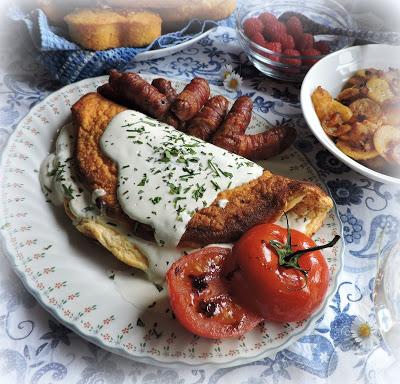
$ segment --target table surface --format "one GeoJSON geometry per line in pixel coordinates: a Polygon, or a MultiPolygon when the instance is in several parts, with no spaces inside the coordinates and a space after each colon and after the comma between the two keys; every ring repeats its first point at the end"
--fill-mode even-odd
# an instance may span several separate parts
{"type": "MultiPolygon", "coordinates": [[[[398,237],[400,224],[400,189],[379,183],[356,174],[323,149],[306,127],[299,106],[299,87],[274,81],[262,76],[243,57],[232,28],[219,28],[194,46],[169,57],[135,64],[130,69],[137,71],[156,73],[164,76],[190,79],[194,76],[201,76],[216,84],[222,85],[220,71],[223,64],[232,64],[245,80],[238,94],[253,96],[255,110],[272,122],[289,118],[305,132],[295,143],[318,171],[329,188],[336,202],[344,228],[344,240],[346,245],[344,270],[337,293],[313,332],[277,355],[240,367],[221,369],[162,368],[134,362],[109,353],[87,342],[61,325],[40,307],[12,271],[4,255],[0,252],[0,383],[153,383],[237,383],[250,384],[273,383],[324,383],[333,382],[352,383],[381,382],[381,373],[395,361],[378,336],[369,349],[362,348],[353,339],[350,328],[355,316],[375,326],[372,296],[379,248],[398,237]],[[254,96],[255,90],[263,96],[254,96]]],[[[0,153],[19,121],[37,103],[60,86],[49,78],[44,69],[37,64],[36,56],[28,37],[20,26],[11,25],[0,29],[0,41],[7,42],[0,45],[0,153]]]]}

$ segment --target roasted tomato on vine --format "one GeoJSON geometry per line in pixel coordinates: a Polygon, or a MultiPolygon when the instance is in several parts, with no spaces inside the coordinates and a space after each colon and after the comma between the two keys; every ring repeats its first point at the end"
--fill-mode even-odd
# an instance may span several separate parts
{"type": "Polygon", "coordinates": [[[230,295],[228,284],[222,275],[224,262],[231,254],[231,249],[217,247],[208,247],[184,256],[173,264],[168,271],[166,277],[167,285],[170,297],[170,303],[175,316],[184,327],[196,335],[216,339],[222,338],[237,337],[249,331],[262,321],[261,317],[239,303],[230,295]]]}
{"type": "Polygon", "coordinates": [[[337,235],[330,243],[322,246],[317,246],[313,240],[299,231],[281,227],[274,224],[263,224],[252,228],[234,245],[232,252],[232,257],[225,269],[225,276],[231,283],[232,292],[240,302],[246,302],[261,314],[264,319],[282,323],[304,320],[317,310],[326,294],[329,281],[329,272],[327,262],[319,250],[324,248],[331,247],[341,238],[337,235]]]}

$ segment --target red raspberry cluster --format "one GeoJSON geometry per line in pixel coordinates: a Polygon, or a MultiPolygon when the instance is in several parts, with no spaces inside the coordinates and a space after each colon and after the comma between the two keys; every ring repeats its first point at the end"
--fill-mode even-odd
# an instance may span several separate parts
{"type": "Polygon", "coordinates": [[[324,41],[315,42],[312,34],[308,33],[304,33],[302,24],[298,17],[292,15],[284,24],[280,21],[272,14],[268,12],[264,12],[258,16],[246,19],[243,25],[244,31],[247,37],[257,44],[267,49],[293,57],[287,58],[265,53],[260,50],[259,53],[268,58],[275,61],[280,61],[285,64],[289,64],[293,66],[307,65],[312,66],[318,59],[312,57],[330,53],[330,48],[328,42],[324,41]],[[310,56],[301,60],[300,56],[310,56]]]}

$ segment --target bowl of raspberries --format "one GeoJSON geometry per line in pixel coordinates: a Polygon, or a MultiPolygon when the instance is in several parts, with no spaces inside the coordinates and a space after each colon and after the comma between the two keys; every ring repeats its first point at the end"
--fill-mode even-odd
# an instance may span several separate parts
{"type": "Polygon", "coordinates": [[[329,53],[351,46],[354,42],[353,38],[337,35],[330,35],[319,33],[319,29],[323,31],[324,25],[335,28],[356,29],[356,23],[345,8],[334,0],[309,0],[305,1],[293,0],[268,0],[260,2],[244,4],[237,13],[236,25],[239,42],[250,60],[258,70],[270,77],[286,81],[301,82],[311,66],[329,53]]]}

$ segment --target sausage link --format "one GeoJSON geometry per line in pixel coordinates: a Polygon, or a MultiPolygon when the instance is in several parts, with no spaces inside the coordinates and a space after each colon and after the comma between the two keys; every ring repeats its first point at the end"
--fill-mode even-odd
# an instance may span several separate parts
{"type": "Polygon", "coordinates": [[[158,91],[166,96],[168,101],[172,104],[176,99],[177,97],[177,93],[175,89],[169,80],[162,78],[157,78],[152,81],[151,85],[155,87],[158,91]]]}
{"type": "Polygon", "coordinates": [[[161,121],[171,126],[172,126],[178,130],[184,132],[186,131],[186,122],[181,121],[170,111],[168,111],[167,114],[162,117],[161,121]]]}
{"type": "Polygon", "coordinates": [[[113,101],[121,105],[127,106],[127,107],[132,109],[136,109],[137,108],[132,102],[129,106],[123,101],[118,93],[114,91],[114,90],[109,83],[107,83],[100,86],[97,88],[97,92],[102,96],[109,100],[113,101]]]}
{"type": "Polygon", "coordinates": [[[157,119],[159,119],[166,114],[170,106],[166,96],[158,91],[158,90],[147,82],[136,73],[129,73],[127,72],[121,73],[113,69],[110,74],[109,83],[113,89],[128,106],[132,105],[139,108],[143,112],[157,119]]]}
{"type": "Polygon", "coordinates": [[[251,120],[253,104],[251,99],[246,96],[240,96],[235,102],[222,124],[221,128],[217,131],[212,140],[212,143],[229,151],[237,153],[240,138],[245,132],[251,120]]]}
{"type": "Polygon", "coordinates": [[[210,95],[210,90],[208,82],[204,79],[200,78],[194,78],[190,83],[186,85],[183,91],[178,95],[176,100],[172,106],[171,109],[175,114],[181,121],[185,121],[189,120],[195,116],[200,110],[207,101],[210,95]]]}
{"type": "Polygon", "coordinates": [[[265,160],[282,152],[290,146],[294,141],[296,137],[296,131],[294,128],[287,126],[279,126],[270,129],[265,132],[252,135],[242,135],[240,138],[237,154],[251,160],[265,160]]]}
{"type": "Polygon", "coordinates": [[[209,99],[205,105],[197,115],[193,119],[189,121],[187,132],[188,134],[196,137],[206,141],[214,134],[221,124],[226,115],[229,104],[228,100],[223,96],[219,95],[209,99]]]}

